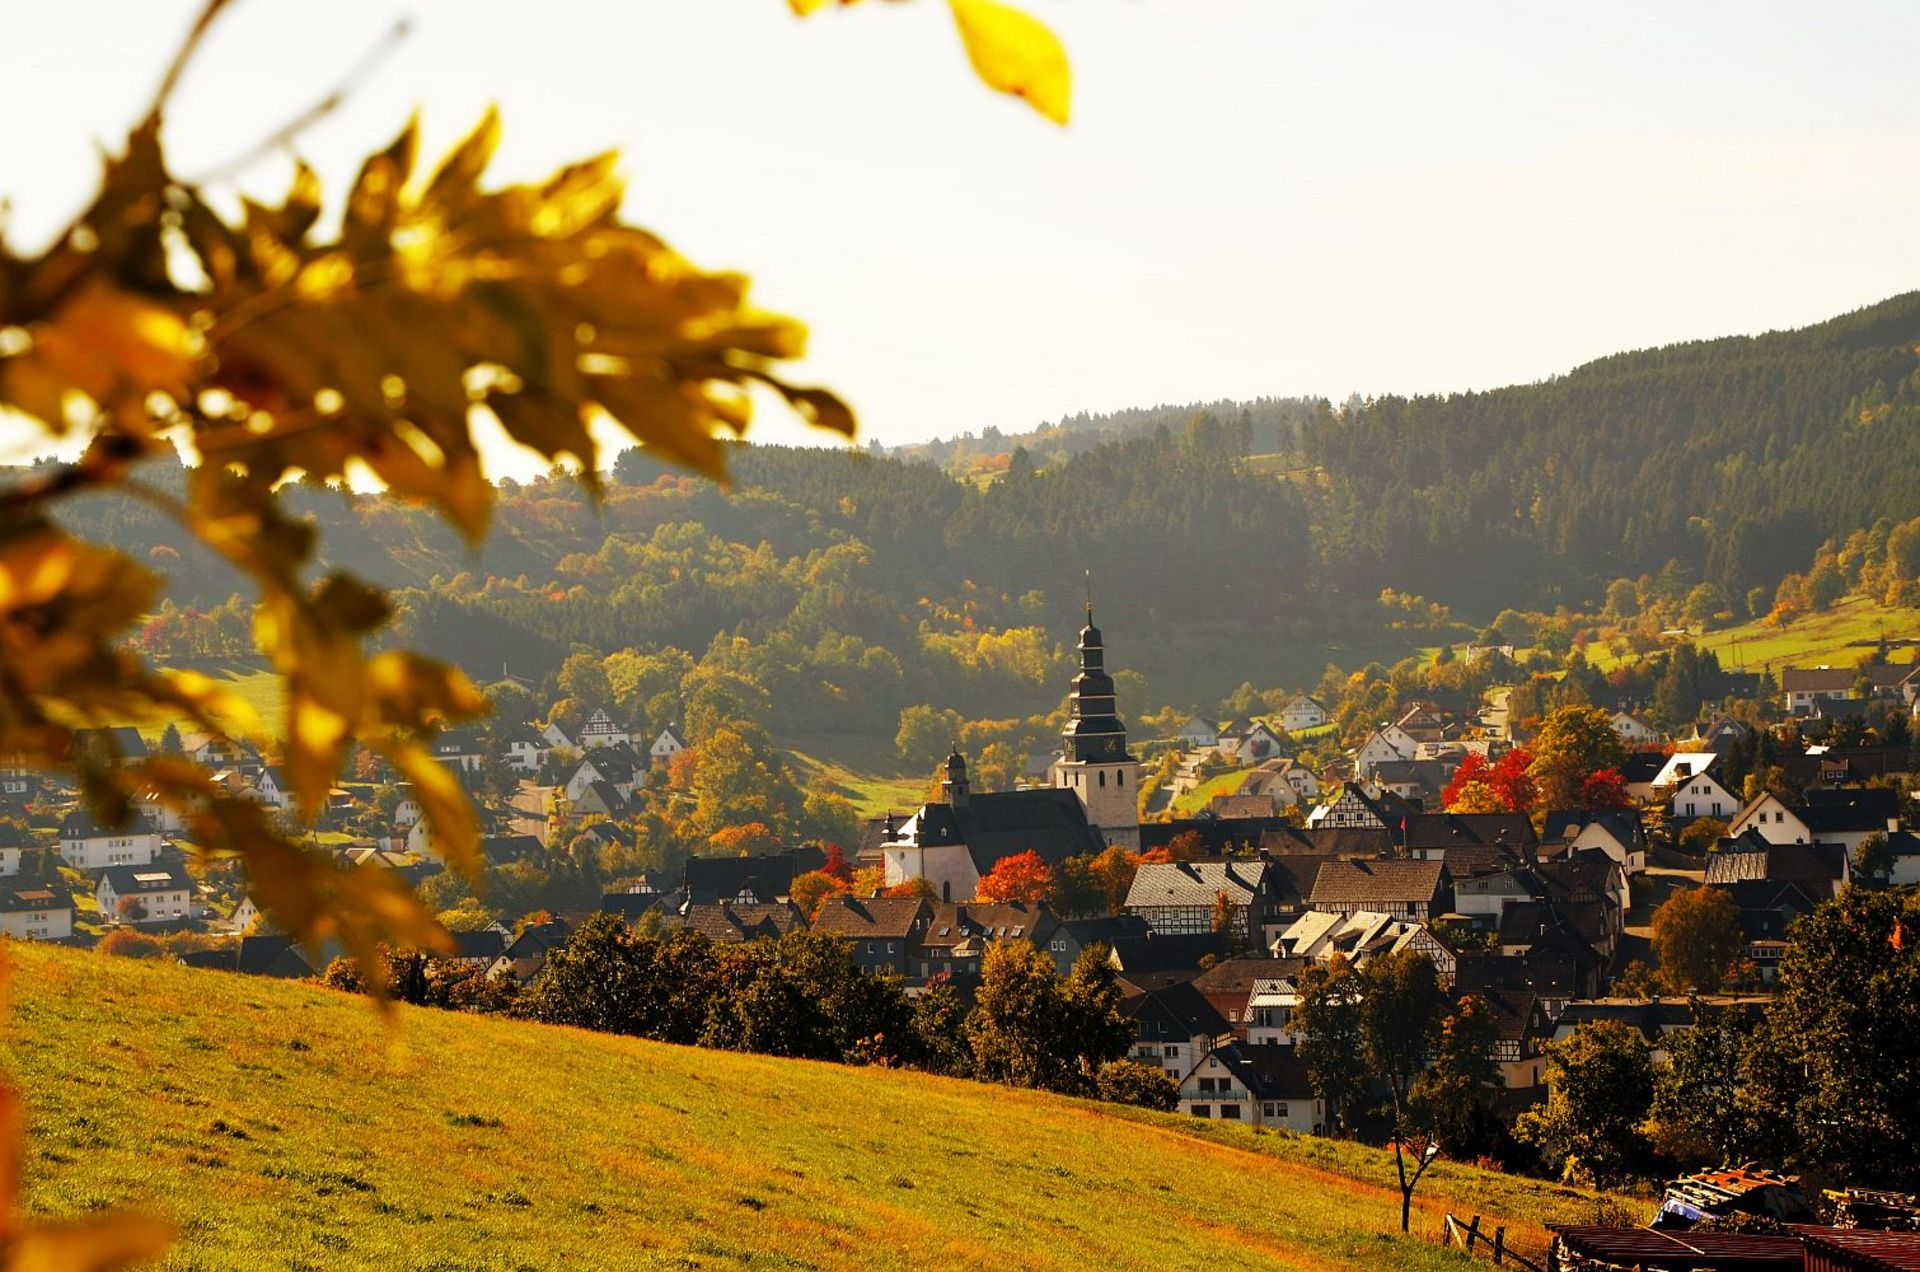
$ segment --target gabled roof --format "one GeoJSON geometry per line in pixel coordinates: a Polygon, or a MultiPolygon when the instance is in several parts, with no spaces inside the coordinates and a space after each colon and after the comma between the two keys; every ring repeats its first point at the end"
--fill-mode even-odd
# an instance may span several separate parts
{"type": "Polygon", "coordinates": [[[529,924],[510,940],[502,952],[502,957],[511,960],[542,958],[548,951],[566,944],[572,933],[572,926],[564,919],[552,918],[542,922],[529,924]]]}
{"type": "Polygon", "coordinates": [[[1711,751],[1698,752],[1677,752],[1668,757],[1651,783],[1657,788],[1668,787],[1703,776],[1715,777],[1721,757],[1711,751]]]}
{"type": "Polygon", "coordinates": [[[709,905],[749,895],[762,904],[771,904],[788,895],[798,870],[792,853],[782,853],[741,857],[696,856],[688,858],[683,871],[682,890],[691,904],[709,905]]]}
{"type": "Polygon", "coordinates": [[[1287,855],[1267,859],[1267,884],[1277,906],[1284,910],[1300,908],[1306,904],[1312,892],[1321,866],[1327,863],[1351,859],[1340,855],[1287,855]]]}
{"type": "Polygon", "coordinates": [[[1119,939],[1112,943],[1113,956],[1119,968],[1130,979],[1157,973],[1192,973],[1198,971],[1201,959],[1210,955],[1217,959],[1225,957],[1230,951],[1230,942],[1225,934],[1208,932],[1195,934],[1150,934],[1144,937],[1119,939]]]}
{"type": "Polygon", "coordinates": [[[1839,789],[1815,789],[1806,791],[1800,804],[1791,808],[1815,835],[1883,831],[1900,816],[1898,793],[1891,788],[1855,787],[1839,789]]]}
{"type": "Polygon", "coordinates": [[[1627,754],[1619,766],[1623,781],[1629,785],[1645,783],[1652,784],[1665,767],[1668,757],[1659,751],[1636,751],[1627,754]]]}
{"type": "Polygon", "coordinates": [[[813,931],[842,934],[857,939],[878,939],[903,940],[913,935],[917,921],[932,917],[929,903],[918,897],[897,898],[891,897],[858,898],[847,894],[830,897],[822,906],[813,923],[813,931]]]}
{"type": "Polygon", "coordinates": [[[157,833],[153,823],[144,813],[134,812],[128,822],[121,826],[112,826],[98,820],[88,806],[82,805],[63,818],[59,832],[60,839],[87,839],[136,835],[148,835],[157,833]]]}
{"type": "Polygon", "coordinates": [[[1581,952],[1577,949],[1567,950],[1567,942],[1573,942],[1596,955],[1609,936],[1604,905],[1597,901],[1520,901],[1507,905],[1501,913],[1498,938],[1500,945],[1542,949],[1547,952],[1581,952]]]}
{"type": "Polygon", "coordinates": [[[483,836],[479,842],[480,851],[487,864],[496,866],[537,859],[544,853],[545,849],[538,838],[525,834],[483,836]]]}
{"type": "Polygon", "coordinates": [[[650,891],[607,893],[603,894],[599,912],[619,916],[625,923],[632,924],[666,900],[664,894],[650,891]]]}
{"type": "Polygon", "coordinates": [[[1127,910],[1167,907],[1202,907],[1212,905],[1223,892],[1231,905],[1248,906],[1266,886],[1267,863],[1259,861],[1225,861],[1146,863],[1138,867],[1125,901],[1127,910]]]}
{"type": "Polygon", "coordinates": [[[1644,849],[1646,841],[1642,820],[1638,809],[1594,811],[1583,809],[1551,811],[1546,814],[1542,842],[1549,843],[1574,839],[1591,826],[1597,825],[1627,850],[1644,849]]]}
{"type": "Polygon", "coordinates": [[[575,804],[575,811],[598,813],[611,817],[625,816],[629,809],[629,802],[612,783],[602,779],[597,779],[589,782],[581,797],[575,804]]]}
{"type": "Polygon", "coordinates": [[[1310,1100],[1317,1097],[1305,1064],[1296,1056],[1293,1046],[1275,1044],[1252,1044],[1234,1043],[1216,1050],[1214,1055],[1253,1098],[1263,1100],[1310,1100]]]}
{"type": "Polygon", "coordinates": [[[120,897],[147,895],[184,890],[191,892],[195,885],[182,865],[157,863],[141,866],[124,865],[107,867],[102,876],[102,886],[110,885],[113,893],[120,897]]]}
{"type": "Polygon", "coordinates": [[[1122,1011],[1141,1025],[1141,1038],[1157,1037],[1182,1040],[1196,1037],[1217,1038],[1231,1034],[1232,1029],[1227,1020],[1190,981],[1178,981],[1144,991],[1123,1001],[1122,1011]]]}
{"type": "Polygon", "coordinates": [[[1846,850],[1839,844],[1794,844],[1747,847],[1746,837],[1738,840],[1723,841],[1721,849],[1709,855],[1704,880],[1709,885],[1755,880],[1807,882],[1824,889],[1823,895],[1830,895],[1835,884],[1846,876],[1846,850]],[[1739,844],[1740,848],[1730,849],[1727,844],[1739,844]]]}
{"type": "Polygon", "coordinates": [[[587,748],[582,754],[580,766],[591,768],[603,780],[618,784],[630,783],[635,780],[641,766],[629,748],[623,745],[587,748]]]}
{"type": "Polygon", "coordinates": [[[1434,861],[1383,860],[1379,861],[1352,861],[1324,863],[1318,871],[1310,898],[1312,905],[1404,903],[1414,902],[1431,904],[1445,887],[1446,872],[1443,863],[1434,861]]]}
{"type": "Polygon", "coordinates": [[[245,935],[239,940],[234,969],[243,974],[258,975],[276,978],[295,979],[311,976],[314,970],[292,937],[278,934],[245,935]]]}
{"type": "Polygon", "coordinates": [[[1070,857],[1102,851],[1106,845],[1102,834],[1087,821],[1085,806],[1071,789],[1049,787],[1001,792],[972,793],[958,809],[948,803],[928,803],[919,812],[921,844],[965,844],[977,873],[985,877],[1001,859],[1031,850],[1052,866],[1070,857]]]}
{"type": "Polygon", "coordinates": [[[1392,855],[1395,840],[1387,830],[1368,827],[1335,828],[1321,827],[1299,828],[1288,824],[1261,831],[1258,848],[1262,856],[1272,860],[1291,855],[1314,857],[1374,858],[1392,855]]]}
{"type": "Polygon", "coordinates": [[[920,943],[930,950],[950,948],[968,941],[981,942],[992,940],[1019,939],[1043,946],[1059,921],[1045,905],[978,902],[948,903],[929,903],[929,919],[920,943]]]}
{"type": "Polygon", "coordinates": [[[1497,991],[1531,992],[1547,998],[1571,999],[1577,987],[1575,962],[1568,958],[1542,954],[1508,956],[1491,953],[1462,953],[1456,961],[1454,973],[1454,990],[1456,994],[1467,992],[1486,994],[1497,991]]]}
{"type": "Polygon", "coordinates": [[[455,949],[447,957],[458,960],[483,959],[490,961],[502,953],[506,944],[506,938],[497,928],[490,927],[476,930],[449,932],[455,949]]]}
{"type": "Polygon", "coordinates": [[[41,884],[0,886],[0,913],[32,912],[53,909],[73,909],[72,895],[63,884],[55,882],[41,884]]]}
{"type": "Polygon", "coordinates": [[[684,927],[701,933],[716,943],[730,944],[763,938],[777,938],[806,925],[797,908],[790,903],[768,905],[722,902],[718,904],[693,904],[688,906],[684,918],[684,927]]]}
{"type": "Polygon", "coordinates": [[[81,747],[97,746],[117,750],[122,759],[129,760],[145,759],[150,751],[137,728],[126,726],[109,727],[77,730],[74,736],[75,743],[81,747]]]}
{"type": "Polygon", "coordinates": [[[1082,948],[1096,943],[1108,945],[1109,949],[1119,940],[1143,938],[1151,932],[1150,926],[1142,916],[1128,914],[1065,920],[1058,925],[1058,931],[1068,936],[1082,948]]]}

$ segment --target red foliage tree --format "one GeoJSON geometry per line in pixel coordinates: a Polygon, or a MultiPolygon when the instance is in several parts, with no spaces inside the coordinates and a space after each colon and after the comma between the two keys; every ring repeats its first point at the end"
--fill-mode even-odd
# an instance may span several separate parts
{"type": "Polygon", "coordinates": [[[844,884],[850,884],[852,880],[853,870],[840,846],[836,843],[828,843],[825,852],[825,862],[820,872],[844,884]]]}
{"type": "Polygon", "coordinates": [[[1514,748],[1489,769],[1485,780],[1513,812],[1530,812],[1537,800],[1536,787],[1527,772],[1535,757],[1525,748],[1514,748]]]}
{"type": "Polygon", "coordinates": [[[1594,772],[1582,783],[1581,796],[1583,806],[1590,810],[1612,810],[1629,808],[1634,804],[1623,776],[1617,768],[1607,767],[1594,772]]]}
{"type": "Polygon", "coordinates": [[[1459,799],[1463,790],[1472,782],[1487,782],[1490,769],[1483,755],[1469,752],[1465,757],[1442,792],[1441,808],[1451,808],[1459,799]]]}
{"type": "Polygon", "coordinates": [[[1054,872],[1036,852],[1030,850],[1001,859],[989,874],[981,879],[977,889],[977,896],[980,901],[1039,903],[1050,897],[1054,884],[1054,872]]]}

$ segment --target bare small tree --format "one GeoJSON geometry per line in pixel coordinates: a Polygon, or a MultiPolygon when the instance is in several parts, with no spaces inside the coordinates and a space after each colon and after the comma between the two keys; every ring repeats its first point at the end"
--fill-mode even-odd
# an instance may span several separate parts
{"type": "Polygon", "coordinates": [[[1403,1234],[1410,1231],[1411,1201],[1417,1184],[1440,1152],[1438,1138],[1428,1131],[1409,1132],[1397,1130],[1391,1138],[1402,1201],[1401,1222],[1403,1234]],[[1409,1174],[1409,1156],[1412,1168],[1409,1174]]]}

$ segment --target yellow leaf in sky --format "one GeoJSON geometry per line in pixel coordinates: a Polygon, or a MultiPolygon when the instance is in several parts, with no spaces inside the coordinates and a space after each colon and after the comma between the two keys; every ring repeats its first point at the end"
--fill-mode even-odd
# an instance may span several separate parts
{"type": "Polygon", "coordinates": [[[949,0],[969,58],[981,79],[994,89],[1023,98],[1046,118],[1064,126],[1069,120],[1071,90],[1071,75],[1066,53],[1058,38],[1043,24],[1026,13],[994,0],[949,0]]]}

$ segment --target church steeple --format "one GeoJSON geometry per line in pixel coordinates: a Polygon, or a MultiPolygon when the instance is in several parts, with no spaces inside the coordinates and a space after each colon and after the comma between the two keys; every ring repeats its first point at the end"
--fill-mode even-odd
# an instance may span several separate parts
{"type": "Polygon", "coordinates": [[[1080,669],[1072,681],[1070,718],[1063,732],[1069,758],[1082,761],[1108,762],[1129,759],[1124,725],[1117,714],[1114,683],[1104,666],[1104,646],[1102,634],[1094,624],[1091,600],[1089,596],[1086,613],[1086,624],[1079,633],[1078,649],[1080,669]]]}
{"type": "Polygon", "coordinates": [[[969,785],[965,759],[956,748],[945,761],[945,774],[942,785],[945,802],[951,807],[957,809],[966,807],[969,799],[969,785]]]}

